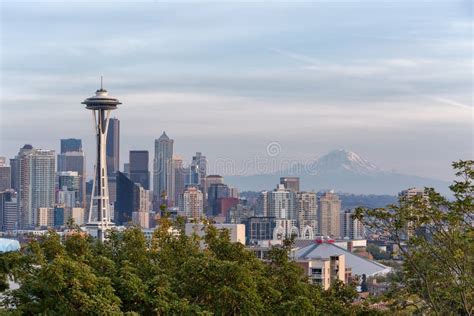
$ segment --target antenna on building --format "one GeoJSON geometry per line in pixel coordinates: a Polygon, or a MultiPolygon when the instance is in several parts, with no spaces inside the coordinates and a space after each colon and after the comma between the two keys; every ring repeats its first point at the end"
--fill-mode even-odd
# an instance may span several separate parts
{"type": "Polygon", "coordinates": [[[103,77],[101,74],[101,86],[100,90],[103,90],[103,77]]]}

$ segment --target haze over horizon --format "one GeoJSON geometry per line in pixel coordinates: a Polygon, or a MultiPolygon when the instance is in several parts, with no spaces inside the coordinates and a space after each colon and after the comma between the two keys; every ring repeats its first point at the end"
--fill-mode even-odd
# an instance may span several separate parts
{"type": "Polygon", "coordinates": [[[281,149],[277,158],[305,162],[314,160],[334,149],[343,148],[353,151],[384,169],[444,180],[453,180],[452,161],[473,158],[473,131],[472,73],[473,33],[472,4],[468,1],[361,1],[294,3],[226,3],[222,4],[164,3],[150,0],[133,3],[103,1],[96,3],[86,1],[70,3],[31,1],[33,2],[1,2],[0,156],[12,158],[26,142],[39,148],[59,150],[59,138],[82,138],[90,171],[94,155],[94,136],[91,116],[80,103],[100,86],[100,76],[104,74],[104,87],[123,103],[113,115],[121,120],[121,165],[128,160],[128,150],[148,149],[152,160],[154,140],[164,131],[175,140],[175,152],[188,161],[196,151],[201,151],[212,163],[219,159],[233,159],[238,166],[257,157],[268,157],[267,146],[276,141],[281,149]]]}

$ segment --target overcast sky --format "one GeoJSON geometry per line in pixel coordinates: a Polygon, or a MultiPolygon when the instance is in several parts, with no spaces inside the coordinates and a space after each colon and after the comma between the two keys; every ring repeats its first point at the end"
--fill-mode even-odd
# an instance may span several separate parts
{"type": "Polygon", "coordinates": [[[212,162],[219,158],[232,158],[238,162],[266,155],[267,144],[277,141],[281,147],[280,158],[305,161],[317,158],[333,149],[344,148],[355,152],[385,169],[448,180],[452,179],[451,160],[473,159],[473,21],[471,1],[316,1],[300,3],[288,2],[166,3],[159,1],[108,2],[88,1],[77,2],[49,1],[43,2],[1,1],[1,103],[0,156],[13,157],[24,143],[29,143],[38,148],[59,150],[59,138],[82,138],[91,167],[94,145],[92,115],[79,103],[94,93],[104,75],[105,88],[124,103],[113,114],[121,120],[121,163],[128,161],[128,151],[132,149],[153,149],[153,141],[165,130],[175,141],[175,152],[188,160],[195,151],[202,151],[212,162]]]}

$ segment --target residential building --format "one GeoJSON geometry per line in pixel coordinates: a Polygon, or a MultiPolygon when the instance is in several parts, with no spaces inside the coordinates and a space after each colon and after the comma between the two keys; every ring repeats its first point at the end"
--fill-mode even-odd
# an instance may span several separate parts
{"type": "Polygon", "coordinates": [[[52,210],[55,202],[55,152],[51,150],[34,149],[31,145],[25,145],[20,151],[16,159],[19,161],[19,190],[18,194],[19,200],[19,217],[20,227],[24,229],[30,229],[36,226],[41,226],[36,222],[39,218],[44,219],[44,217],[36,216],[36,213],[39,208],[48,208],[52,210]]]}
{"type": "Polygon", "coordinates": [[[276,189],[267,193],[268,203],[268,208],[267,210],[268,216],[275,217],[279,219],[292,219],[296,220],[297,218],[295,210],[295,193],[287,189],[281,184],[279,184],[276,189]]]}
{"type": "Polygon", "coordinates": [[[342,214],[343,215],[342,228],[342,237],[347,238],[353,240],[359,240],[365,238],[365,231],[363,223],[360,220],[353,217],[355,214],[355,210],[349,210],[345,210],[342,214]]]}
{"type": "Polygon", "coordinates": [[[183,161],[181,157],[177,155],[173,155],[172,159],[169,162],[167,168],[168,168],[167,175],[168,173],[167,179],[168,183],[167,184],[168,192],[167,190],[168,196],[168,206],[177,206],[179,202],[179,199],[185,188],[185,168],[183,168],[183,161]]]}
{"type": "Polygon", "coordinates": [[[268,216],[268,191],[262,191],[258,196],[256,203],[256,215],[261,216],[268,216]]]}
{"type": "Polygon", "coordinates": [[[187,218],[197,220],[203,218],[203,193],[199,190],[197,186],[187,186],[182,194],[180,199],[179,206],[180,211],[184,213],[187,218]]]}
{"type": "Polygon", "coordinates": [[[38,207],[35,212],[36,218],[35,223],[37,227],[49,227],[54,226],[54,208],[48,207],[38,207]]]}
{"type": "Polygon", "coordinates": [[[336,238],[340,237],[340,219],[341,201],[333,191],[329,191],[322,195],[319,200],[317,222],[318,220],[318,233],[323,236],[328,236],[336,238]]]}
{"type": "Polygon", "coordinates": [[[345,271],[346,271],[345,258],[344,254],[339,255],[334,255],[327,258],[322,258],[306,259],[304,258],[295,260],[296,264],[303,268],[303,274],[308,277],[309,282],[313,284],[320,285],[323,289],[327,290],[336,279],[346,284],[346,280],[345,271]]]}
{"type": "Polygon", "coordinates": [[[317,197],[315,192],[297,192],[296,195],[296,208],[298,220],[298,226],[300,230],[300,236],[305,236],[311,239],[317,235],[317,197]]]}

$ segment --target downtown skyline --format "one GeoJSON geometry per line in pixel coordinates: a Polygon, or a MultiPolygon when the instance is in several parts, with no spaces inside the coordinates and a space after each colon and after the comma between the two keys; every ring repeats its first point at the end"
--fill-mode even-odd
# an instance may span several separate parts
{"type": "Polygon", "coordinates": [[[278,158],[304,162],[314,160],[333,149],[342,148],[355,151],[383,168],[403,173],[447,180],[452,179],[451,160],[472,158],[472,41],[472,19],[467,1],[429,3],[348,2],[331,4],[319,1],[311,4],[236,4],[195,6],[181,3],[174,5],[146,1],[137,6],[124,3],[76,4],[66,5],[54,2],[33,5],[2,3],[2,58],[0,154],[12,158],[26,142],[37,148],[59,150],[59,138],[82,138],[90,176],[94,154],[94,139],[90,132],[90,118],[78,101],[97,88],[100,76],[105,75],[104,87],[120,97],[124,104],[114,115],[121,121],[121,157],[128,157],[129,150],[153,150],[153,143],[165,130],[175,141],[175,152],[188,159],[196,152],[203,152],[211,163],[220,158],[236,160],[236,165],[255,156],[267,157],[267,144],[276,141],[282,147],[278,158]],[[25,43],[38,46],[36,51],[21,50],[25,43]],[[358,17],[344,23],[344,17],[354,11],[358,17]],[[97,21],[104,9],[112,16],[97,21]],[[85,23],[97,31],[89,32],[80,23],[85,23]],[[18,24],[20,14],[26,17],[18,24]],[[127,26],[119,24],[122,18],[127,26]],[[89,10],[97,5],[99,10],[89,10]]]}

